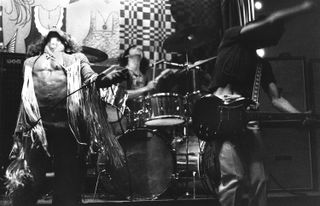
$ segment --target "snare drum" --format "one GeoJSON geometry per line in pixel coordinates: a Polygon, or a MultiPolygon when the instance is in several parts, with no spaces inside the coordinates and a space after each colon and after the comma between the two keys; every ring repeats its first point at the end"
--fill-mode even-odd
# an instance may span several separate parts
{"type": "Polygon", "coordinates": [[[106,178],[106,176],[102,176],[102,181],[107,189],[111,190],[117,194],[130,199],[155,199],[160,195],[167,190],[171,181],[174,170],[174,157],[170,146],[160,134],[152,130],[145,128],[140,128],[133,130],[129,130],[118,139],[125,153],[126,163],[123,167],[119,168],[108,167],[107,159],[103,157],[99,157],[98,164],[101,168],[100,171],[104,169],[110,174],[110,178],[106,178]]]}
{"type": "Polygon", "coordinates": [[[152,95],[145,98],[145,105],[147,112],[145,122],[145,126],[172,126],[181,124],[185,122],[185,117],[184,113],[185,113],[183,101],[183,97],[177,94],[173,93],[158,93],[153,95],[152,95]]]}

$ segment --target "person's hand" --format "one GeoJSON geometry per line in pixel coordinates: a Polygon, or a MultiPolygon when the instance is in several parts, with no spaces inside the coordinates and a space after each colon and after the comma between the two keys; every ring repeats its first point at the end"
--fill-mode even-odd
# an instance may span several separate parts
{"type": "Polygon", "coordinates": [[[153,80],[149,82],[148,82],[146,86],[147,91],[150,91],[155,89],[157,85],[158,81],[157,80],[153,80]]]}
{"type": "Polygon", "coordinates": [[[127,68],[122,70],[115,70],[107,74],[103,73],[102,73],[98,76],[96,80],[96,84],[98,88],[102,88],[111,86],[113,84],[119,83],[127,79],[128,79],[129,75],[127,68]]]}
{"type": "Polygon", "coordinates": [[[164,70],[163,70],[157,78],[158,79],[165,78],[172,74],[173,74],[178,70],[176,69],[166,69],[164,70]]]}
{"type": "Polygon", "coordinates": [[[315,1],[308,0],[306,1],[305,1],[301,4],[301,8],[304,9],[310,9],[315,6],[316,6],[314,2],[315,1]]]}
{"type": "Polygon", "coordinates": [[[242,99],[242,96],[238,94],[227,94],[222,96],[222,100],[223,100],[225,104],[229,104],[240,99],[241,97],[242,99]]]}
{"type": "Polygon", "coordinates": [[[107,78],[109,78],[109,79],[113,84],[117,83],[121,83],[120,82],[125,80],[128,79],[128,74],[129,76],[128,69],[123,69],[121,70],[115,70],[111,72],[108,75],[107,73],[107,78]]]}

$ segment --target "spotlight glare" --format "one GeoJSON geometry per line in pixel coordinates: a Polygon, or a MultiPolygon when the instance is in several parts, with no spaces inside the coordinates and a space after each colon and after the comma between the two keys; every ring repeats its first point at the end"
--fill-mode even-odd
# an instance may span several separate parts
{"type": "Polygon", "coordinates": [[[259,57],[264,57],[265,55],[265,50],[263,49],[257,49],[256,52],[259,57]]]}
{"type": "Polygon", "coordinates": [[[261,2],[260,1],[256,1],[255,4],[254,4],[256,9],[258,10],[262,9],[263,6],[261,2]]]}

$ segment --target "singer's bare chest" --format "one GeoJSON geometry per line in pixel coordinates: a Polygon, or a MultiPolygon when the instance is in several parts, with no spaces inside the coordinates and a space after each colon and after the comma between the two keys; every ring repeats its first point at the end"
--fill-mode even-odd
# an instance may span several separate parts
{"type": "Polygon", "coordinates": [[[35,63],[32,72],[34,87],[35,93],[40,107],[52,106],[65,97],[67,93],[67,77],[66,72],[63,68],[56,65],[49,61],[45,56],[41,56],[35,63]]]}

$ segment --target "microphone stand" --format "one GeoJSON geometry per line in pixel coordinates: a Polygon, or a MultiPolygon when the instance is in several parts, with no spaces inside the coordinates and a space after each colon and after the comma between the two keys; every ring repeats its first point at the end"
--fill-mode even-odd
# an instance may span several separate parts
{"type": "MultiPolygon", "coordinates": [[[[189,152],[190,132],[189,125],[192,121],[191,117],[190,98],[194,94],[197,92],[196,69],[198,69],[197,67],[191,66],[189,64],[189,56],[187,48],[188,49],[189,48],[187,44],[186,47],[186,65],[185,63],[186,77],[187,81],[186,82],[186,86],[187,90],[191,89],[191,95],[189,91],[188,90],[185,96],[186,100],[186,104],[187,108],[186,107],[187,114],[184,132],[184,134],[186,138],[186,148],[185,146],[186,152],[186,174],[189,174],[189,156],[194,154],[189,152]],[[191,87],[189,87],[189,74],[188,76],[190,70],[191,72],[191,87]]],[[[198,171],[190,171],[193,182],[192,189],[192,197],[195,198],[196,191],[195,184],[195,176],[197,172],[198,171]]],[[[186,191],[185,195],[189,196],[191,195],[188,190],[188,180],[186,177],[185,183],[186,191]]],[[[186,38],[190,41],[194,38],[192,37],[194,36],[190,35],[186,38]]],[[[187,43],[188,44],[188,40],[187,43]]]]}

